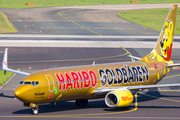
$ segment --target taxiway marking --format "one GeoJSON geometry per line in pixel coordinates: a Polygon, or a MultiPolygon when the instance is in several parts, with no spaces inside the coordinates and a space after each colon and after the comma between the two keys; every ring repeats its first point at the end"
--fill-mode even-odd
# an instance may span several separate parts
{"type": "Polygon", "coordinates": [[[71,10],[67,10],[63,11],[60,11],[58,14],[62,17],[68,21],[73,23],[81,27],[82,28],[87,30],[98,35],[103,36],[103,35],[92,30],[81,25],[69,19],[61,14],[62,12],[69,11],[73,11],[71,10]]]}
{"type": "Polygon", "coordinates": [[[176,74],[178,75],[174,75],[163,78],[164,79],[175,77],[180,76],[180,74],[176,74]]]}
{"type": "Polygon", "coordinates": [[[128,54],[130,53],[124,53],[124,54],[112,56],[102,57],[91,58],[83,59],[73,59],[59,60],[49,60],[35,61],[24,61],[10,62],[8,63],[29,63],[42,62],[56,62],[69,61],[89,61],[98,60],[102,59],[100,60],[104,59],[108,59],[109,60],[108,58],[114,58],[127,55],[128,54]]]}
{"type": "MultiPolygon", "coordinates": [[[[131,53],[122,46],[119,46],[126,51],[130,56],[132,56],[131,53]]],[[[133,58],[130,59],[133,61],[133,58]]]]}
{"type": "Polygon", "coordinates": [[[140,92],[137,93],[139,93],[146,96],[153,98],[155,98],[168,101],[176,102],[180,102],[179,100],[168,99],[166,98],[162,98],[150,95],[140,92]]]}
{"type": "MultiPolygon", "coordinates": [[[[40,29],[84,29],[86,28],[80,27],[40,27],[40,29]]],[[[131,28],[122,28],[108,27],[86,27],[89,29],[118,29],[125,30],[123,29],[131,30],[131,28]]]]}

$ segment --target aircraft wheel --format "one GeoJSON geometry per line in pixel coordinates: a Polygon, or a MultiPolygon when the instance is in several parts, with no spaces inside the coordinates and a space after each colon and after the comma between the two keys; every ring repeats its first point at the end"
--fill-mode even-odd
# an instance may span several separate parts
{"type": "Polygon", "coordinates": [[[82,107],[83,105],[85,108],[88,104],[88,99],[85,99],[81,100],[82,107]]]}
{"type": "Polygon", "coordinates": [[[81,106],[81,101],[80,100],[76,100],[76,102],[75,100],[76,106],[81,106]]]}
{"type": "Polygon", "coordinates": [[[33,113],[31,114],[37,115],[38,113],[38,108],[33,108],[31,112],[33,113]]]}

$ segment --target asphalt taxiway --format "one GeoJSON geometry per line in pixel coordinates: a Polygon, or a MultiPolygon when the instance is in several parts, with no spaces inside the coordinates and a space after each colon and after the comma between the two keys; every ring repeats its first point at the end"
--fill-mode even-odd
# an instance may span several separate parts
{"type": "Polygon", "coordinates": [[[21,102],[15,99],[13,99],[13,95],[7,92],[13,92],[11,91],[7,91],[4,93],[4,97],[1,93],[1,104],[0,102],[1,108],[0,119],[40,119],[66,119],[101,119],[131,119],[135,120],[142,119],[150,119],[154,120],[158,119],[162,120],[167,119],[179,119],[179,107],[180,109],[179,101],[180,103],[179,95],[179,91],[170,91],[166,92],[160,91],[152,91],[140,93],[138,93],[137,100],[133,100],[135,101],[129,106],[130,107],[125,109],[121,108],[108,108],[105,104],[104,100],[102,99],[94,100],[90,100],[88,107],[85,108],[81,107],[76,107],[74,103],[74,101],[70,101],[57,103],[56,106],[54,103],[41,105],[39,107],[39,114],[36,116],[30,114],[30,109],[25,107],[23,107],[21,102]],[[6,104],[4,103],[8,103],[8,105],[6,104]]]}
{"type": "Polygon", "coordinates": [[[16,28],[18,32],[14,34],[40,34],[45,35],[49,34],[60,35],[102,35],[100,36],[107,35],[158,35],[160,31],[158,31],[130,22],[119,17],[117,14],[118,13],[124,10],[144,9],[163,8],[171,8],[169,7],[173,4],[156,4],[151,5],[147,4],[142,4],[144,5],[120,5],[100,6],[102,5],[96,6],[82,6],[60,7],[39,8],[19,9],[14,10],[10,9],[0,9],[0,11],[4,12],[16,28]]]}

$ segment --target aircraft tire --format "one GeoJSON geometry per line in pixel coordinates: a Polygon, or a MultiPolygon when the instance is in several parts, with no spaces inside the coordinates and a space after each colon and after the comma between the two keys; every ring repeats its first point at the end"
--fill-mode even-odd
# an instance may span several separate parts
{"type": "Polygon", "coordinates": [[[36,108],[34,108],[31,110],[32,114],[37,115],[38,113],[38,109],[36,108]]]}
{"type": "Polygon", "coordinates": [[[76,100],[75,102],[76,106],[81,106],[81,101],[80,100],[76,100]]]}

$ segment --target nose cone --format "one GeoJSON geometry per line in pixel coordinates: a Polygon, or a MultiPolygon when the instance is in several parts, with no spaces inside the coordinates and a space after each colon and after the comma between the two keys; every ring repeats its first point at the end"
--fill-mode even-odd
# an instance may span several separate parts
{"type": "Polygon", "coordinates": [[[24,93],[25,93],[23,89],[22,91],[22,89],[18,87],[15,91],[14,96],[15,94],[15,97],[22,101],[25,101],[23,100],[24,98],[24,93]]]}
{"type": "Polygon", "coordinates": [[[25,88],[24,86],[20,86],[16,89],[14,94],[16,98],[18,98],[21,101],[27,103],[31,102],[29,101],[30,89],[28,89],[27,85],[25,88]],[[27,87],[27,88],[26,87],[27,87]]]}
{"type": "Polygon", "coordinates": [[[16,98],[20,99],[21,97],[22,99],[22,92],[20,90],[16,90],[14,94],[16,98]]]}

